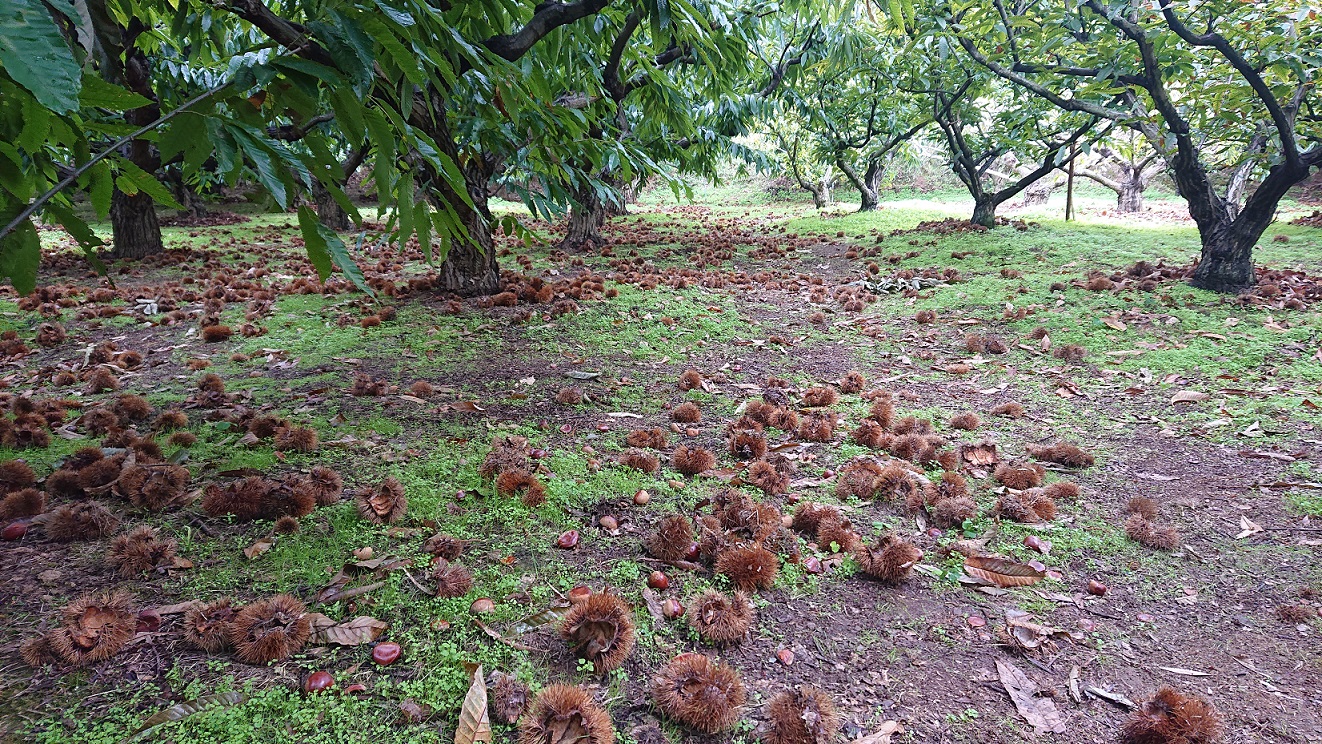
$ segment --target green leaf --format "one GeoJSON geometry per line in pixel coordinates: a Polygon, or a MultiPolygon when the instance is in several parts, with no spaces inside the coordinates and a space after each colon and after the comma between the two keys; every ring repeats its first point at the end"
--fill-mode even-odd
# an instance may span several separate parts
{"type": "Polygon", "coordinates": [[[316,271],[320,280],[324,282],[331,274],[333,266],[329,253],[327,242],[319,230],[321,226],[315,211],[306,205],[300,205],[298,209],[298,219],[308,256],[316,271]]]}
{"type": "Polygon", "coordinates": [[[89,180],[88,191],[90,201],[98,218],[104,219],[108,216],[113,194],[114,180],[113,172],[109,162],[102,160],[88,171],[89,180]]]}
{"type": "Polygon", "coordinates": [[[432,259],[431,240],[431,232],[432,222],[429,206],[425,198],[417,201],[414,206],[415,226],[420,246],[426,261],[430,263],[432,259]]]}
{"type": "Polygon", "coordinates": [[[104,242],[95,234],[87,223],[75,214],[69,206],[53,200],[46,204],[45,213],[53,217],[74,239],[85,250],[97,247],[103,246],[104,242]]]}
{"type": "Polygon", "coordinates": [[[375,148],[375,154],[373,160],[373,175],[379,200],[384,206],[393,190],[396,171],[396,141],[394,133],[388,121],[378,108],[367,108],[365,119],[370,139],[375,148]]]}
{"type": "Polygon", "coordinates": [[[51,130],[51,121],[53,116],[49,109],[42,106],[35,98],[21,95],[23,116],[23,127],[15,141],[17,145],[29,153],[33,153],[40,149],[46,142],[51,130]]]}
{"type": "Polygon", "coordinates": [[[94,74],[84,75],[82,88],[78,96],[81,104],[87,107],[107,109],[113,111],[125,111],[153,104],[151,100],[139,94],[108,82],[94,74]]]}
{"type": "Polygon", "coordinates": [[[338,123],[343,127],[345,134],[351,141],[351,146],[363,142],[366,136],[366,125],[364,117],[364,107],[362,102],[350,87],[341,85],[331,89],[330,101],[338,123]]]}
{"type": "Polygon", "coordinates": [[[4,10],[0,15],[0,64],[14,81],[31,92],[41,104],[58,113],[68,113],[78,108],[78,97],[81,84],[81,70],[50,13],[40,0],[5,0],[4,10]]]}
{"type": "Polygon", "coordinates": [[[116,180],[122,191],[131,195],[140,191],[152,197],[153,200],[162,205],[174,209],[182,209],[166,186],[160,183],[156,178],[128,160],[123,158],[117,158],[116,162],[120,172],[116,180]]]}
{"type": "MultiPolygon", "coordinates": [[[[358,288],[365,293],[375,297],[375,292],[367,285],[361,271],[351,257],[346,246],[337,234],[319,221],[314,211],[306,205],[299,205],[298,218],[308,255],[322,281],[329,277],[333,266],[338,269],[358,288]]],[[[361,245],[362,235],[359,239],[361,245]]]]}
{"type": "Polygon", "coordinates": [[[401,251],[414,230],[413,198],[414,184],[412,176],[407,176],[401,181],[396,197],[396,212],[398,216],[398,241],[401,251]]]}
{"type": "Polygon", "coordinates": [[[288,194],[285,183],[278,173],[270,152],[264,144],[246,130],[237,128],[233,130],[240,148],[251,162],[258,181],[283,209],[289,207],[288,194]]]}
{"type": "MultiPolygon", "coordinates": [[[[40,256],[40,240],[35,226],[30,219],[26,219],[14,230],[0,239],[0,277],[8,278],[19,295],[27,295],[34,291],[40,256]]],[[[12,220],[13,216],[5,212],[2,219],[5,224],[12,220]]]]}

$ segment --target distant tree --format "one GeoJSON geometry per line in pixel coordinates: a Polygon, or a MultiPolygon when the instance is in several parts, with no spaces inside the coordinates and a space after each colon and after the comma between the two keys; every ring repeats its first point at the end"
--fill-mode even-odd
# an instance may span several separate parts
{"type": "Polygon", "coordinates": [[[1027,97],[976,70],[961,70],[954,56],[943,57],[929,48],[924,56],[923,71],[908,92],[925,95],[930,102],[930,115],[942,133],[951,168],[975,201],[971,222],[990,228],[996,226],[996,209],[1060,167],[1070,155],[1071,149],[1093,131],[1097,117],[1059,114],[1027,97]],[[1010,156],[1026,165],[1012,175],[994,172],[993,168],[1003,157],[1010,156]]]}
{"type": "Polygon", "coordinates": [[[1113,137],[1110,142],[1095,147],[1093,162],[1077,171],[1079,175],[1090,179],[1116,193],[1117,197],[1116,212],[1122,214],[1142,212],[1144,208],[1143,195],[1153,178],[1163,172],[1165,165],[1158,153],[1130,131],[1128,137],[1113,137]]]}
{"type": "Polygon", "coordinates": [[[1301,0],[1266,3],[1237,0],[1208,0],[1184,12],[1174,3],[1143,4],[1125,0],[1088,0],[1065,4],[1040,0],[994,1],[990,3],[953,5],[946,10],[960,44],[983,68],[1063,110],[1105,119],[1140,132],[1163,159],[1201,234],[1202,252],[1191,281],[1195,286],[1223,292],[1238,292],[1256,283],[1252,252],[1288,190],[1322,165],[1322,105],[1317,88],[1322,32],[1316,8],[1301,0]],[[1214,173],[1242,168],[1222,189],[1214,173]]]}

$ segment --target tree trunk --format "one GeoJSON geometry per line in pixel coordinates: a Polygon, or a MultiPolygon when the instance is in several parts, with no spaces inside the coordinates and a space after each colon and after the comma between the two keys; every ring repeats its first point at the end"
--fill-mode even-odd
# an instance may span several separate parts
{"type": "Polygon", "coordinates": [[[199,219],[207,214],[206,202],[196,190],[185,182],[179,169],[172,167],[166,167],[163,172],[164,177],[176,201],[183,207],[183,215],[191,219],[199,219]]]}
{"type": "MultiPolygon", "coordinates": [[[[449,181],[441,174],[428,171],[433,189],[432,198],[446,203],[459,217],[466,229],[466,236],[451,240],[449,250],[439,270],[441,290],[464,296],[492,295],[500,291],[500,276],[491,228],[491,218],[486,188],[495,167],[480,156],[468,159],[462,170],[466,189],[474,207],[470,207],[452,188],[449,181]]],[[[443,97],[434,92],[418,101],[410,118],[410,122],[432,136],[440,150],[457,163],[466,161],[459,154],[457,144],[450,130],[443,97]]]]}
{"type": "Polygon", "coordinates": [[[994,228],[996,217],[995,213],[997,205],[996,201],[992,195],[985,195],[975,199],[975,206],[971,222],[989,228],[994,228]]]}
{"type": "Polygon", "coordinates": [[[1117,213],[1124,214],[1143,212],[1143,197],[1144,185],[1140,179],[1127,179],[1121,182],[1121,187],[1117,192],[1117,213]]]}
{"type": "Polygon", "coordinates": [[[559,246],[563,251],[580,252],[590,250],[603,242],[600,231],[606,217],[606,207],[595,190],[590,187],[576,189],[568,221],[566,236],[559,246]]]}
{"type": "Polygon", "coordinates": [[[865,188],[861,195],[860,211],[869,211],[878,208],[880,190],[884,167],[880,160],[873,160],[869,164],[864,177],[864,184],[865,188]]]}
{"type": "MultiPolygon", "coordinates": [[[[468,234],[466,240],[455,240],[440,269],[442,289],[463,296],[492,295],[500,290],[499,271],[489,219],[479,211],[467,210],[464,219],[468,234]]],[[[485,207],[485,199],[480,204],[485,207]]]]}
{"type": "MultiPolygon", "coordinates": [[[[111,218],[113,238],[112,258],[140,258],[163,252],[164,247],[153,199],[141,190],[131,197],[116,188],[112,194],[111,218]]],[[[134,30],[129,32],[123,74],[124,82],[129,89],[152,100],[148,105],[125,112],[125,122],[135,128],[152,123],[160,117],[160,107],[152,88],[147,56],[132,43],[140,28],[134,25],[134,30]]],[[[127,146],[127,158],[146,173],[154,175],[160,167],[160,159],[147,139],[134,139],[127,146]]]]}
{"type": "Polygon", "coordinates": [[[616,187],[619,194],[619,202],[608,202],[603,205],[605,219],[628,215],[627,205],[637,201],[637,189],[635,183],[609,176],[606,181],[616,187]]]}
{"type": "Polygon", "coordinates": [[[809,181],[801,182],[801,184],[812,196],[814,205],[817,210],[822,210],[832,205],[832,195],[830,190],[828,178],[824,177],[818,181],[809,181]]]}
{"type": "Polygon", "coordinates": [[[320,221],[331,229],[342,232],[349,231],[352,227],[352,222],[348,214],[332,196],[329,190],[318,181],[314,180],[312,189],[315,209],[320,221]]]}
{"type": "Polygon", "coordinates": [[[1224,293],[1238,293],[1252,288],[1257,283],[1251,252],[1270,219],[1259,231],[1247,230],[1236,222],[1226,222],[1203,233],[1201,256],[1190,283],[1196,287],[1224,293]]]}
{"type": "Polygon", "coordinates": [[[859,175],[852,165],[843,158],[837,158],[837,166],[860,194],[860,203],[859,212],[871,211],[877,208],[879,202],[877,184],[880,179],[880,169],[875,161],[871,163],[863,176],[859,175]]]}
{"type": "Polygon", "coordinates": [[[165,250],[153,199],[143,191],[131,196],[116,188],[113,192],[110,213],[113,236],[112,259],[136,259],[158,254],[165,250]]]}

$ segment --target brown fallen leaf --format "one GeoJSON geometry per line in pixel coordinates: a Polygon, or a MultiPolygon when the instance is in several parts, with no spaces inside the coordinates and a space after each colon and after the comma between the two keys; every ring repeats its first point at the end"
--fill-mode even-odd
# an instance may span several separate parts
{"type": "Polygon", "coordinates": [[[1203,392],[1190,390],[1183,390],[1176,393],[1171,400],[1171,404],[1204,402],[1212,397],[1208,394],[1203,392]]]}
{"type": "Polygon", "coordinates": [[[665,617],[659,599],[653,590],[649,588],[643,588],[642,593],[644,603],[656,626],[659,627],[665,623],[665,617]]]}
{"type": "Polygon", "coordinates": [[[1242,539],[1260,533],[1264,531],[1262,527],[1245,516],[1241,515],[1239,524],[1241,529],[1239,533],[1235,535],[1235,539],[1242,539]]]}
{"type": "Polygon", "coordinates": [[[156,612],[162,616],[166,615],[181,614],[195,607],[199,606],[204,603],[198,600],[190,600],[185,602],[163,606],[156,608],[156,612]]]}
{"type": "Polygon", "coordinates": [[[243,553],[247,559],[252,560],[266,553],[274,546],[276,539],[272,534],[264,537],[260,538],[251,545],[243,549],[243,553]]]}
{"type": "Polygon", "coordinates": [[[1026,586],[1034,584],[1045,578],[1045,572],[1026,564],[1006,559],[982,556],[965,557],[964,572],[974,578],[1005,588],[1026,586]]]}
{"type": "Polygon", "coordinates": [[[990,441],[981,441],[974,443],[961,444],[959,450],[959,457],[962,462],[971,467],[983,468],[997,464],[999,460],[996,444],[990,441]]]}
{"type": "Polygon", "coordinates": [[[166,723],[177,722],[215,706],[217,709],[234,707],[242,703],[247,698],[242,693],[232,691],[199,697],[194,700],[179,703],[155,714],[144,721],[128,740],[141,738],[151,730],[166,723]]]}
{"type": "Polygon", "coordinates": [[[514,622],[509,628],[509,632],[513,635],[520,636],[532,631],[554,624],[558,624],[569,612],[571,605],[553,605],[544,610],[514,622]]]}
{"type": "Polygon", "coordinates": [[[871,733],[854,740],[851,744],[891,744],[892,736],[896,734],[903,733],[903,728],[897,721],[891,720],[883,722],[877,730],[871,733]]]}
{"type": "Polygon", "coordinates": [[[314,598],[314,602],[322,604],[334,602],[368,593],[384,586],[386,582],[378,581],[369,584],[347,589],[335,585],[329,586],[320,591],[314,598]]]}
{"type": "Polygon", "coordinates": [[[421,705],[410,699],[405,699],[399,706],[402,720],[407,723],[421,723],[427,719],[432,713],[431,707],[425,704],[421,705]]]}
{"type": "Polygon", "coordinates": [[[473,670],[471,685],[463,701],[455,735],[454,744],[472,744],[492,741],[492,730],[489,722],[487,690],[482,665],[473,670]]]}
{"type": "Polygon", "coordinates": [[[315,644],[332,644],[346,646],[362,645],[373,642],[389,627],[388,623],[368,616],[360,616],[339,624],[322,613],[309,613],[307,617],[312,627],[311,642],[315,644]]]}
{"type": "Polygon", "coordinates": [[[1038,733],[1065,733],[1065,722],[1051,699],[1037,697],[1038,687],[1019,668],[1008,662],[999,659],[995,662],[1000,680],[1020,715],[1033,726],[1038,733]]]}

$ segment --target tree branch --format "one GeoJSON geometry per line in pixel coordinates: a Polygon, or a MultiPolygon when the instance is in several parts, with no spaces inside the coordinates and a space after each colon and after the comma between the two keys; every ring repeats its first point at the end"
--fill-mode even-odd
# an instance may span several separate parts
{"type": "Polygon", "coordinates": [[[222,6],[259,29],[270,38],[297,55],[326,66],[338,69],[335,59],[328,51],[308,36],[307,29],[301,25],[288,20],[275,13],[260,0],[228,0],[222,6]]]}
{"type": "Polygon", "coordinates": [[[641,10],[635,9],[626,19],[620,31],[613,42],[606,64],[603,70],[603,85],[617,104],[623,101],[633,89],[637,87],[633,81],[626,85],[621,80],[619,74],[622,57],[627,48],[629,39],[641,23],[643,15],[641,10]]]}
{"type": "Polygon", "coordinates": [[[1223,36],[1212,31],[1210,17],[1207,33],[1199,35],[1192,32],[1179,18],[1170,4],[1163,4],[1161,11],[1168,27],[1186,42],[1195,47],[1212,48],[1218,51],[1250,85],[1254,92],[1267,109],[1282,145],[1285,159],[1293,164],[1301,164],[1300,155],[1295,138],[1293,122],[1255,68],[1247,62],[1239,51],[1233,48],[1223,36]]]}
{"type": "Polygon", "coordinates": [[[536,43],[556,29],[600,12],[610,5],[611,0],[581,0],[573,3],[555,2],[544,2],[538,6],[532,18],[520,29],[515,33],[493,36],[482,43],[489,51],[508,61],[516,61],[529,51],[536,43]]]}

